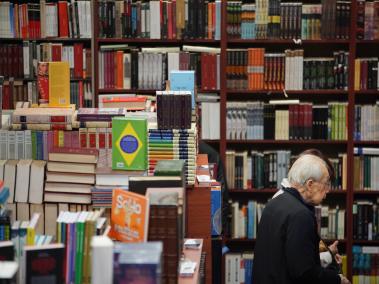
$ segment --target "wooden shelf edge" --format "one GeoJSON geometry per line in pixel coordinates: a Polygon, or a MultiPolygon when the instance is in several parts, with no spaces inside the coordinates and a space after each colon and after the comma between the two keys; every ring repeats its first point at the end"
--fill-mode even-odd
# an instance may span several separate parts
{"type": "Polygon", "coordinates": [[[353,245],[379,245],[379,240],[354,240],[352,241],[353,245]]]}
{"type": "Polygon", "coordinates": [[[379,197],[379,190],[355,190],[354,189],[353,194],[358,195],[378,195],[379,197]]]}
{"type": "Polygon", "coordinates": [[[99,44],[106,43],[123,43],[144,44],[149,43],[170,44],[187,44],[191,43],[208,44],[220,44],[220,40],[208,39],[158,39],[136,38],[133,39],[129,38],[96,38],[96,40],[99,44]]]}
{"type": "MultiPolygon", "coordinates": [[[[344,90],[340,90],[332,89],[329,90],[323,89],[320,90],[286,90],[287,95],[288,94],[299,95],[303,94],[304,95],[312,95],[310,94],[319,95],[329,95],[333,94],[338,95],[348,95],[348,91],[344,90]]],[[[250,95],[263,94],[283,94],[283,90],[227,90],[227,95],[237,95],[246,94],[250,95]]]]}
{"type": "MultiPolygon", "coordinates": [[[[131,94],[135,93],[146,94],[155,94],[157,90],[153,89],[114,89],[104,88],[98,90],[99,94],[118,93],[126,93],[131,94]]],[[[219,90],[198,90],[197,93],[218,93],[221,91],[219,90]]]]}
{"type": "Polygon", "coordinates": [[[295,145],[300,144],[298,145],[305,144],[329,144],[344,145],[348,143],[348,141],[346,140],[226,140],[227,145],[228,144],[250,144],[254,145],[259,144],[266,144],[264,145],[271,144],[287,144],[291,145],[291,144],[295,145]]]}
{"type": "Polygon", "coordinates": [[[306,40],[301,40],[301,44],[300,45],[295,43],[293,39],[227,39],[227,43],[234,44],[287,44],[295,44],[300,47],[303,44],[349,44],[351,40],[347,39],[332,39],[328,40],[328,39],[306,40]]]}
{"type": "Polygon", "coordinates": [[[0,38],[0,41],[6,42],[6,41],[10,42],[11,41],[18,42],[27,41],[46,42],[76,42],[74,41],[81,42],[90,42],[91,40],[91,38],[35,38],[37,39],[29,38],[26,39],[22,38],[0,38]]]}

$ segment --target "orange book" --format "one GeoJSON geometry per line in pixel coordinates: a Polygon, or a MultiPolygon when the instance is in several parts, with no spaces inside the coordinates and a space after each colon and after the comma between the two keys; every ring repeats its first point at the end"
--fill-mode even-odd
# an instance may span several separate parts
{"type": "Polygon", "coordinates": [[[58,4],[59,25],[59,37],[63,38],[67,38],[69,35],[68,10],[68,5],[66,1],[59,1],[58,4]]]}
{"type": "Polygon", "coordinates": [[[116,88],[121,89],[123,88],[123,51],[116,51],[116,69],[115,84],[116,88]]]}
{"type": "Polygon", "coordinates": [[[212,35],[213,25],[212,21],[213,17],[212,14],[213,10],[212,5],[214,3],[208,3],[208,39],[212,39],[212,35]]]}
{"type": "Polygon", "coordinates": [[[113,190],[112,199],[111,224],[111,229],[109,235],[110,237],[122,242],[146,242],[148,234],[149,206],[149,202],[148,198],[142,195],[120,189],[113,190]]]}

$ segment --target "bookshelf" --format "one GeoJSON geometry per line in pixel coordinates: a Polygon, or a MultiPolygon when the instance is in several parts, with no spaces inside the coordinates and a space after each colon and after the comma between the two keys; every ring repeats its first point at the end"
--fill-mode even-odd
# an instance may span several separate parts
{"type": "Polygon", "coordinates": [[[72,3],[64,0],[59,3],[51,3],[31,1],[13,1],[9,6],[9,12],[6,8],[8,3],[4,2],[1,8],[4,14],[3,23],[4,27],[1,32],[0,39],[3,60],[0,60],[0,72],[5,74],[5,84],[9,86],[5,93],[10,97],[6,108],[14,109],[16,101],[28,101],[34,104],[38,93],[36,69],[38,61],[68,61],[71,69],[70,82],[70,88],[74,94],[71,98],[78,108],[92,106],[93,95],[92,76],[93,72],[92,65],[92,41],[91,36],[92,30],[91,1],[83,1],[72,3]],[[26,14],[24,19],[20,18],[16,11],[26,14]],[[11,26],[6,20],[10,18],[14,21],[11,26]],[[81,76],[74,76],[77,72],[81,72],[81,76]],[[22,98],[17,95],[23,91],[22,98]],[[17,71],[17,64],[21,64],[17,71]],[[29,59],[29,68],[26,62],[29,59]],[[76,5],[76,10],[71,9],[76,5]],[[77,50],[74,53],[74,46],[77,50]],[[20,52],[16,54],[19,48],[20,52]],[[16,76],[13,74],[21,74],[16,76]]]}
{"type": "MultiPolygon", "coordinates": [[[[216,90],[205,90],[199,89],[197,93],[217,93],[220,97],[220,138],[213,140],[203,140],[218,149],[225,165],[227,149],[246,150],[262,150],[289,149],[296,153],[311,147],[319,148],[327,154],[331,154],[337,151],[347,153],[347,173],[352,173],[354,169],[354,147],[379,147],[379,141],[359,141],[354,139],[354,109],[357,104],[363,104],[372,103],[379,99],[379,90],[355,90],[354,86],[355,64],[355,59],[363,57],[367,54],[371,56],[378,55],[374,49],[378,47],[379,39],[373,40],[357,39],[357,0],[351,0],[350,39],[320,39],[295,41],[291,39],[245,39],[229,38],[227,32],[227,9],[228,1],[221,0],[221,19],[220,40],[201,38],[169,39],[125,38],[104,38],[99,36],[100,24],[98,11],[99,7],[99,1],[92,1],[92,38],[38,38],[34,39],[24,38],[0,38],[1,44],[14,44],[20,46],[25,41],[34,41],[38,43],[61,43],[65,45],[80,43],[92,50],[92,77],[83,79],[72,78],[70,82],[87,82],[92,83],[93,105],[97,107],[99,94],[107,94],[111,93],[122,94],[129,93],[136,94],[155,95],[155,90],[145,89],[99,88],[99,55],[100,47],[106,45],[126,44],[137,47],[180,47],[184,45],[190,45],[220,48],[220,88],[216,90]],[[226,119],[227,107],[227,102],[234,101],[244,102],[248,100],[253,101],[267,101],[271,99],[286,99],[283,90],[236,90],[227,88],[227,49],[246,49],[251,47],[265,47],[271,52],[282,52],[286,49],[304,49],[306,56],[330,56],[334,51],[342,49],[349,52],[348,66],[349,70],[348,85],[347,89],[329,89],[289,90],[285,92],[290,99],[295,98],[301,101],[310,101],[324,104],[330,101],[348,102],[347,111],[347,118],[349,122],[347,129],[347,139],[341,140],[321,140],[317,139],[303,140],[251,140],[227,139],[227,123],[226,119]]],[[[379,241],[353,241],[353,218],[352,209],[354,201],[367,198],[374,201],[379,195],[379,191],[353,190],[354,184],[354,175],[347,174],[347,190],[337,190],[329,193],[329,199],[334,201],[334,199],[343,200],[346,206],[345,231],[346,238],[342,241],[348,258],[348,275],[350,280],[352,276],[352,246],[356,244],[365,245],[378,245],[379,241]]],[[[254,198],[266,200],[277,191],[271,188],[261,190],[251,189],[235,189],[231,188],[229,192],[232,199],[254,198]]],[[[241,248],[238,246],[254,244],[254,240],[232,239],[225,237],[224,243],[234,243],[233,248],[241,248]]],[[[27,82],[36,80],[19,77],[11,80],[27,82]]],[[[303,0],[306,5],[315,1],[303,0]]]]}

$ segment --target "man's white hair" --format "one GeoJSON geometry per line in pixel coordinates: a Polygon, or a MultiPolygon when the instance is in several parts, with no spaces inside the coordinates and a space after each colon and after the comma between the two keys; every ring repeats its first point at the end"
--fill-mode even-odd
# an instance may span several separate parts
{"type": "Polygon", "coordinates": [[[312,179],[316,181],[320,181],[322,179],[323,175],[322,167],[326,167],[324,168],[327,169],[327,165],[322,159],[318,157],[313,155],[306,154],[299,157],[294,163],[289,171],[288,175],[288,179],[291,185],[304,185],[308,179],[312,179]]]}

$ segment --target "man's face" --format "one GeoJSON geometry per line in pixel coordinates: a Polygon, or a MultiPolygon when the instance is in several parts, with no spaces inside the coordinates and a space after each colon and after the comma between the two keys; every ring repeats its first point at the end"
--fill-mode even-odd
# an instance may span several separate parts
{"type": "Polygon", "coordinates": [[[314,179],[309,179],[306,184],[307,189],[307,193],[310,203],[314,205],[318,205],[326,198],[326,194],[329,192],[331,187],[329,175],[326,169],[323,168],[323,175],[321,180],[317,181],[313,180],[314,179]]]}

